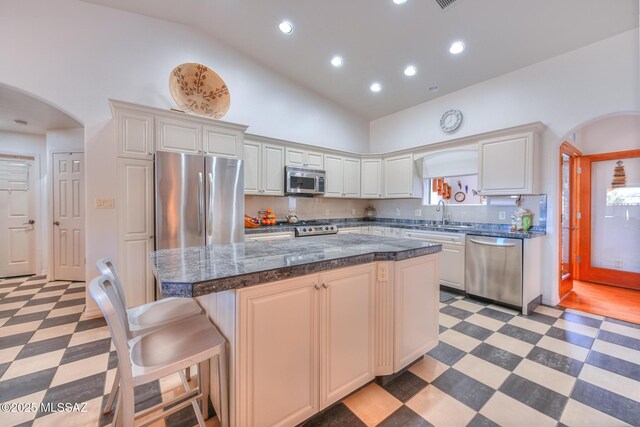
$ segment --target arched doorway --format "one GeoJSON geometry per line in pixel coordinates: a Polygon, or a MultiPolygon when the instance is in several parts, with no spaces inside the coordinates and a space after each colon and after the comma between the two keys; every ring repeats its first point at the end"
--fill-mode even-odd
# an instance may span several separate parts
{"type": "Polygon", "coordinates": [[[84,280],[84,176],[83,172],[84,156],[84,129],[82,123],[62,110],[37,97],[15,88],[0,83],[0,278],[31,275],[44,276],[52,280],[84,280]]]}
{"type": "Polygon", "coordinates": [[[639,323],[640,319],[640,241],[640,113],[633,112],[608,115],[592,120],[575,129],[564,141],[560,149],[560,235],[560,266],[559,289],[562,306],[639,323]]]}

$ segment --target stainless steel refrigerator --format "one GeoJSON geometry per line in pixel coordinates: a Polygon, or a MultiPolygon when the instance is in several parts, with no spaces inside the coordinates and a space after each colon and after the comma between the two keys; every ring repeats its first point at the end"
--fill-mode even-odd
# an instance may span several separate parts
{"type": "Polygon", "coordinates": [[[215,244],[244,242],[244,188],[243,161],[219,157],[156,151],[155,170],[156,243],[156,249],[164,249],[215,244]]]}

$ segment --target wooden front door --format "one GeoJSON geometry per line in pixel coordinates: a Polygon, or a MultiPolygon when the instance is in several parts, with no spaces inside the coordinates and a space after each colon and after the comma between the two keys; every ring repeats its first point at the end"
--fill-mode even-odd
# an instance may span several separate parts
{"type": "Polygon", "coordinates": [[[577,186],[578,181],[577,176],[577,160],[581,153],[573,146],[569,142],[565,141],[560,148],[560,195],[559,199],[560,213],[560,272],[559,295],[562,300],[573,288],[573,281],[575,277],[575,263],[578,233],[577,218],[578,195],[577,186]]]}
{"type": "Polygon", "coordinates": [[[592,155],[580,157],[581,174],[580,179],[581,218],[580,222],[581,232],[580,236],[578,274],[580,280],[640,290],[640,149],[627,151],[592,155]]]}

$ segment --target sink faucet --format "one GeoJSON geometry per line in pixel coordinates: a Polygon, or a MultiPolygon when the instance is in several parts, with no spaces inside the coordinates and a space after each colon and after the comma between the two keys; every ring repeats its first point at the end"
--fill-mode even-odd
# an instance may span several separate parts
{"type": "Polygon", "coordinates": [[[444,227],[445,223],[445,211],[446,205],[444,201],[444,200],[441,199],[438,203],[436,210],[438,212],[440,211],[440,207],[442,204],[442,212],[441,223],[444,227]]]}

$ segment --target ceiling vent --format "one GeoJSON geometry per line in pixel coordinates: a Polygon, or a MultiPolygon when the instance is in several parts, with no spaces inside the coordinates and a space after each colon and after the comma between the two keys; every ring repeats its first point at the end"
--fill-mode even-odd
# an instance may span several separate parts
{"type": "Polygon", "coordinates": [[[454,4],[457,0],[436,0],[437,4],[441,7],[442,10],[444,10],[454,4]]]}

